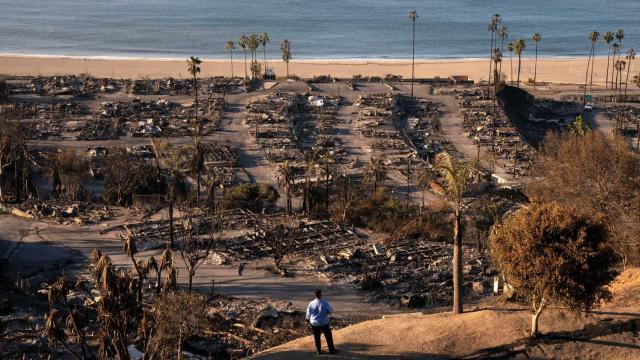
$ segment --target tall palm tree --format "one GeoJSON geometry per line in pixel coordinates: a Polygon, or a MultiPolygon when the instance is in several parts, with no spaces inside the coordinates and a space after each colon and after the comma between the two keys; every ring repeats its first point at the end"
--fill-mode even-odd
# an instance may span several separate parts
{"type": "Polygon", "coordinates": [[[611,43],[614,39],[614,35],[613,32],[609,31],[605,33],[603,37],[603,41],[607,44],[608,49],[607,66],[606,72],[605,87],[607,90],[609,87],[609,70],[610,62],[611,48],[612,50],[611,43]]]}
{"type": "Polygon", "coordinates": [[[227,41],[226,45],[225,46],[225,50],[230,52],[230,57],[231,73],[231,77],[234,78],[233,59],[233,50],[235,49],[235,45],[233,41],[227,41]]]}
{"type": "Polygon", "coordinates": [[[195,151],[195,160],[197,164],[196,173],[197,174],[196,185],[197,190],[196,197],[197,201],[200,202],[201,165],[201,160],[200,131],[200,125],[198,121],[198,88],[197,75],[201,72],[201,68],[198,66],[202,63],[200,59],[192,56],[187,60],[189,73],[193,76],[195,95],[195,104],[193,128],[195,151]]]}
{"type": "Polygon", "coordinates": [[[244,55],[244,64],[245,80],[248,79],[247,68],[247,52],[246,54],[248,37],[244,34],[240,34],[238,42],[238,46],[243,49],[244,55]]]}
{"type": "Polygon", "coordinates": [[[592,91],[593,80],[593,76],[595,61],[595,50],[596,44],[599,39],[600,35],[599,32],[595,31],[590,34],[592,44],[591,63],[590,87],[590,91],[592,91]]]}
{"type": "Polygon", "coordinates": [[[491,85],[491,78],[493,62],[493,58],[494,46],[496,39],[496,32],[498,31],[498,27],[501,23],[501,18],[500,14],[494,14],[491,19],[488,25],[488,29],[491,33],[490,52],[490,65],[489,72],[488,85],[491,85]]]}
{"type": "Polygon", "coordinates": [[[513,84],[513,54],[515,50],[515,47],[514,42],[510,42],[507,47],[508,52],[509,50],[510,56],[510,82],[512,86],[513,84]]]}
{"type": "Polygon", "coordinates": [[[281,44],[281,47],[282,59],[286,64],[286,74],[287,80],[289,77],[289,63],[292,58],[291,54],[290,43],[287,39],[284,39],[281,44]]]}
{"type": "MultiPolygon", "coordinates": [[[[508,30],[506,26],[502,26],[498,31],[498,35],[500,39],[500,52],[504,54],[504,42],[507,37],[508,39],[508,30]]],[[[502,68],[502,62],[500,62],[500,67],[498,73],[499,71],[500,76],[502,76],[502,71],[501,66],[502,68]]]]}
{"type": "MultiPolygon", "coordinates": [[[[248,43],[248,47],[251,53],[251,58],[250,69],[253,70],[257,68],[255,65],[257,62],[257,49],[259,48],[260,42],[260,38],[258,34],[253,33],[249,36],[248,43]]],[[[256,77],[255,71],[251,71],[251,78],[253,79],[259,76],[259,71],[256,77]]]]}
{"type": "Polygon", "coordinates": [[[415,37],[416,21],[418,17],[417,11],[412,9],[409,13],[409,19],[411,20],[412,24],[412,31],[413,35],[412,40],[412,74],[411,93],[411,97],[414,97],[414,92],[415,70],[415,37]]]}
{"type": "MultiPolygon", "coordinates": [[[[617,39],[619,46],[618,55],[618,59],[619,61],[621,57],[622,45],[622,40],[624,39],[625,35],[624,30],[622,29],[618,29],[615,35],[616,41],[617,39]]],[[[618,82],[616,80],[616,86],[618,86],[618,82]]],[[[622,76],[619,74],[615,75],[618,76],[622,76]]],[[[616,61],[615,57],[614,59],[614,63],[616,61]]]]}
{"type": "Polygon", "coordinates": [[[617,63],[616,56],[619,54],[620,50],[620,46],[617,42],[612,45],[613,53],[612,60],[611,81],[611,88],[614,89],[617,87],[616,66],[616,61],[617,63]]]}
{"type": "Polygon", "coordinates": [[[633,48],[629,49],[626,56],[627,62],[627,71],[625,83],[624,97],[624,101],[626,104],[627,98],[627,92],[630,72],[632,60],[634,60],[636,54],[633,48]]]}
{"type": "Polygon", "coordinates": [[[447,190],[447,196],[452,205],[454,213],[453,236],[453,287],[454,291],[453,300],[453,310],[454,314],[459,314],[463,312],[462,295],[462,284],[463,280],[462,265],[462,243],[460,229],[463,196],[467,190],[472,169],[470,164],[459,160],[453,159],[448,153],[441,153],[437,156],[435,169],[439,171],[446,180],[447,190]]]}
{"type": "Polygon", "coordinates": [[[265,79],[267,75],[267,68],[266,49],[266,45],[271,41],[267,32],[264,32],[259,35],[259,40],[263,48],[264,68],[264,75],[265,79]]]}
{"type": "Polygon", "coordinates": [[[536,89],[537,73],[538,50],[538,44],[542,39],[542,37],[540,33],[536,33],[532,36],[531,40],[535,43],[535,57],[534,76],[534,90],[536,89]]]}
{"type": "Polygon", "coordinates": [[[591,63],[592,58],[594,53],[595,44],[597,40],[599,37],[599,33],[596,31],[592,31],[589,35],[589,39],[591,43],[591,47],[588,59],[587,68],[585,74],[584,94],[583,103],[587,102],[586,101],[587,88],[591,63]]]}
{"type": "Polygon", "coordinates": [[[526,47],[526,44],[524,39],[520,38],[514,42],[514,51],[515,53],[518,57],[517,80],[517,86],[520,87],[521,62],[521,58],[522,54],[526,47]]]}

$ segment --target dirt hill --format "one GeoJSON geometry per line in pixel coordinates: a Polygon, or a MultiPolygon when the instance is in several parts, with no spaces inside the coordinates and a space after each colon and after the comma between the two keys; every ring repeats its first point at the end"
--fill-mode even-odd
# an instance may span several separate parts
{"type": "MultiPolygon", "coordinates": [[[[537,339],[529,339],[530,315],[527,309],[502,306],[473,311],[457,316],[447,313],[429,315],[409,314],[360,323],[334,332],[334,339],[341,354],[333,356],[325,355],[316,358],[379,359],[527,359],[640,359],[640,338],[638,334],[640,327],[640,269],[636,268],[624,271],[611,287],[615,299],[589,315],[578,315],[558,309],[548,309],[541,317],[540,329],[544,335],[537,339]]],[[[316,357],[312,338],[306,337],[271,349],[254,357],[256,359],[307,359],[316,357]]]]}

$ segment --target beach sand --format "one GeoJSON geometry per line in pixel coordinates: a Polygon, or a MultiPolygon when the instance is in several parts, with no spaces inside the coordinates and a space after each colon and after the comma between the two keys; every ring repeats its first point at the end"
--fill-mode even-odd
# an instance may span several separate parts
{"type": "MultiPolygon", "coordinates": [[[[188,76],[186,60],[170,59],[98,58],[66,57],[47,57],[8,55],[0,55],[0,74],[13,75],[38,75],[43,76],[85,73],[97,77],[129,78],[134,79],[147,77],[156,78],[169,76],[179,78],[188,76]]],[[[310,78],[316,75],[329,75],[340,78],[350,78],[356,74],[367,76],[384,76],[388,74],[401,75],[405,78],[411,78],[411,60],[299,60],[289,63],[290,73],[305,78],[310,78]]],[[[416,78],[448,77],[454,75],[467,75],[473,81],[487,80],[490,65],[486,59],[469,59],[467,60],[416,60],[416,78]]],[[[538,82],[574,84],[584,83],[587,58],[545,59],[538,60],[538,82]]],[[[200,76],[205,77],[222,75],[227,76],[231,75],[230,60],[204,60],[201,66],[202,72],[200,76]]],[[[607,57],[596,58],[593,83],[603,83],[605,78],[607,57]]],[[[522,59],[521,81],[525,82],[534,76],[534,59],[522,59]]],[[[277,60],[268,61],[268,67],[273,69],[278,77],[284,76],[286,72],[285,63],[277,60]]],[[[234,75],[244,76],[244,60],[235,60],[234,75]]],[[[507,80],[510,76],[511,64],[507,56],[502,65],[502,72],[507,80]]],[[[514,79],[517,71],[517,58],[513,58],[514,79]]],[[[242,57],[242,52],[236,52],[236,58],[242,57]]]]}

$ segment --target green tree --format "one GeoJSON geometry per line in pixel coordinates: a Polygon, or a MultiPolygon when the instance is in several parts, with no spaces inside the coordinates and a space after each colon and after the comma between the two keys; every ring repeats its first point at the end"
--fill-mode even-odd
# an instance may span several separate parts
{"type": "Polygon", "coordinates": [[[610,293],[606,287],[618,274],[616,269],[617,257],[607,242],[608,236],[607,229],[599,217],[580,213],[577,209],[553,204],[535,204],[520,210],[509,218],[501,225],[496,226],[491,236],[491,252],[498,266],[519,295],[524,297],[531,303],[532,319],[530,336],[534,337],[538,335],[538,319],[545,307],[552,302],[576,311],[584,310],[588,312],[602,300],[610,297],[610,293]]]}
{"type": "Polygon", "coordinates": [[[542,37],[540,33],[536,33],[532,36],[531,40],[535,43],[535,56],[534,77],[534,90],[536,89],[537,73],[538,52],[538,44],[542,39],[542,37]]]}
{"type": "Polygon", "coordinates": [[[418,19],[418,15],[416,10],[411,10],[409,13],[409,18],[412,23],[412,35],[413,33],[412,40],[412,74],[411,93],[411,97],[414,97],[414,93],[415,71],[415,38],[416,20],[418,19]]]}
{"type": "Polygon", "coordinates": [[[231,75],[232,78],[234,78],[233,58],[233,50],[235,50],[235,43],[232,41],[227,41],[226,45],[225,46],[225,51],[228,51],[230,54],[231,75]]]}
{"type": "Polygon", "coordinates": [[[580,115],[575,118],[575,119],[570,125],[568,128],[569,133],[574,136],[583,136],[588,132],[589,128],[588,124],[584,121],[582,116],[580,115]]]}
{"type": "Polygon", "coordinates": [[[463,312],[462,293],[462,284],[463,280],[462,265],[462,243],[460,231],[461,218],[462,214],[462,205],[463,197],[468,187],[471,178],[472,168],[469,163],[455,159],[446,153],[439,153],[436,159],[435,169],[441,173],[446,182],[447,197],[451,204],[454,212],[453,235],[453,288],[454,292],[453,299],[453,310],[454,314],[459,314],[463,312]]]}
{"type": "Polygon", "coordinates": [[[281,45],[282,60],[286,63],[286,74],[287,80],[289,77],[289,63],[292,58],[291,54],[290,43],[287,39],[284,39],[281,45]]]}

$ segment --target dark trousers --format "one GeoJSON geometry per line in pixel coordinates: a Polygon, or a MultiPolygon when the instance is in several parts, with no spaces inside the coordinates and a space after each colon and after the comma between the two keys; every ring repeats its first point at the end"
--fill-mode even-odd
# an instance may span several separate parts
{"type": "Polygon", "coordinates": [[[321,333],[323,333],[325,337],[329,351],[334,352],[335,350],[333,342],[332,334],[330,326],[328,324],[323,326],[317,326],[311,325],[312,329],[316,347],[318,353],[322,352],[321,351],[321,333]]]}

